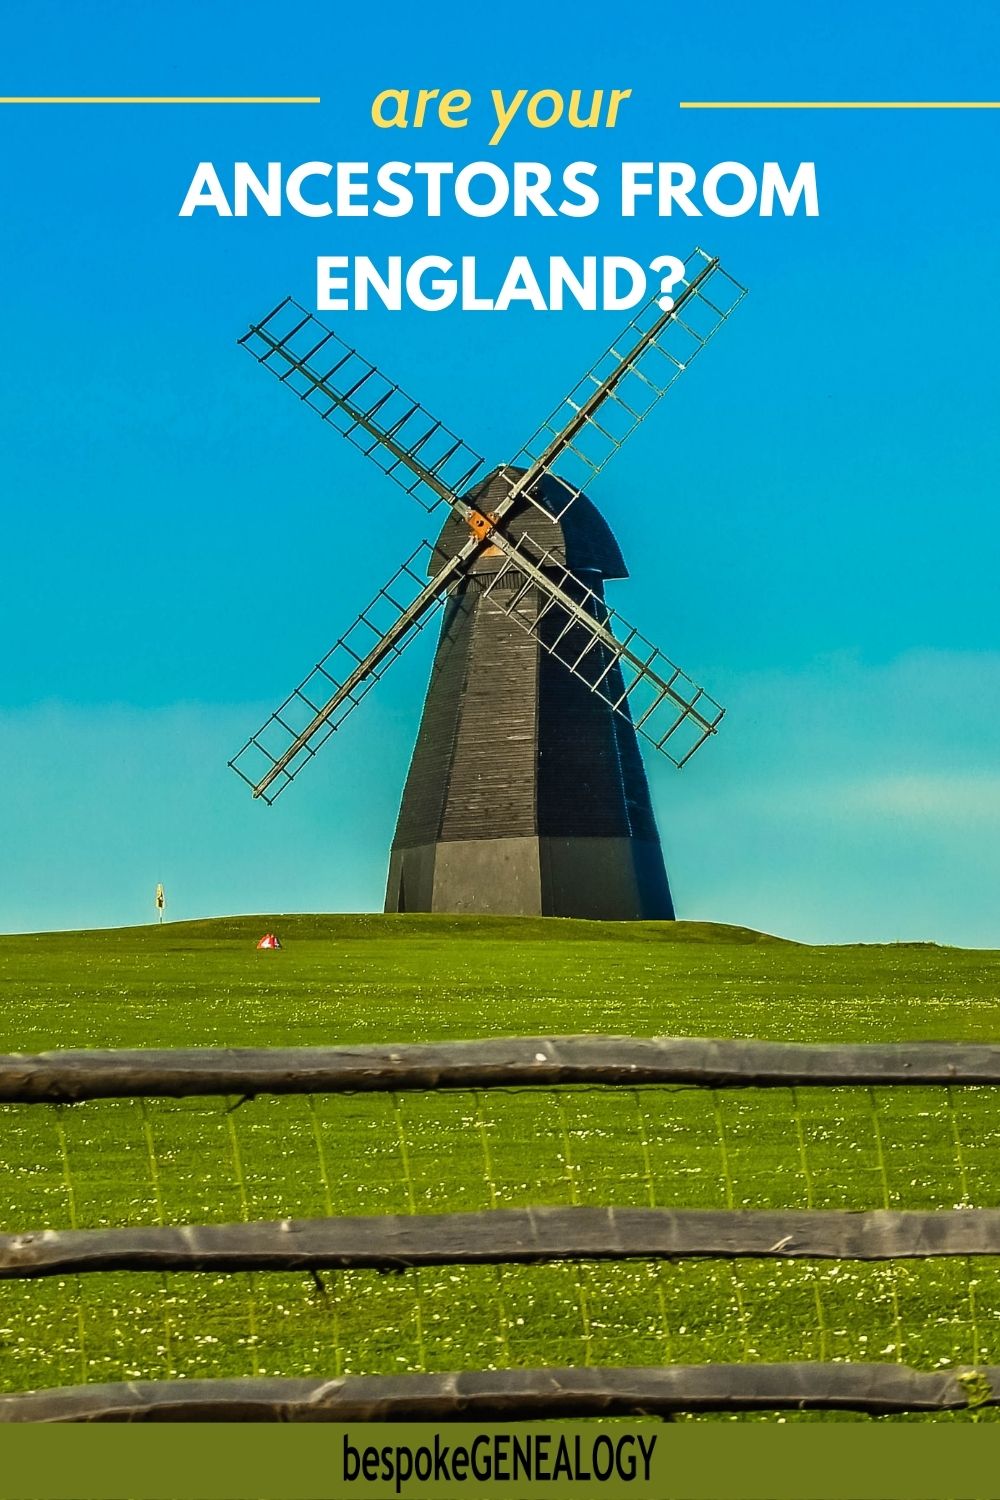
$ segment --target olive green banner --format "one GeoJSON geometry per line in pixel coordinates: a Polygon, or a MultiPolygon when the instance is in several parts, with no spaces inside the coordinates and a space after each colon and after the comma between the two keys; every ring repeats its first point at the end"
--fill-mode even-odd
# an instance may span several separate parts
{"type": "Polygon", "coordinates": [[[391,1496],[414,1500],[456,1500],[505,1495],[520,1500],[594,1496],[660,1500],[1000,1500],[1000,1424],[885,1422],[787,1425],[594,1421],[576,1423],[307,1425],[203,1424],[8,1426],[0,1430],[0,1500],[342,1500],[377,1500],[391,1496]]]}

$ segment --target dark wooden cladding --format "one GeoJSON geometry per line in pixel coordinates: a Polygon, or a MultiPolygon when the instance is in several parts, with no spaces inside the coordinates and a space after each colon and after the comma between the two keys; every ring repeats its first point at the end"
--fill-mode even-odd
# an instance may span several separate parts
{"type": "Polygon", "coordinates": [[[520,1038],[416,1044],[303,1048],[72,1051],[0,1056],[0,1102],[74,1102],[98,1097],[290,1094],[521,1087],[587,1084],[614,1086],[685,1084],[713,1087],[824,1085],[1000,1084],[1000,1045],[935,1042],[812,1045],[717,1039],[577,1036],[560,1038],[520,1038]]]}
{"type": "Polygon", "coordinates": [[[1000,1255],[1000,1210],[838,1212],[834,1211],[674,1210],[649,1208],[540,1207],[438,1215],[352,1217],[213,1225],[29,1232],[0,1235],[0,1279],[21,1279],[110,1270],[239,1271],[370,1267],[385,1271],[431,1265],[509,1264],[560,1261],[713,1257],[854,1259],[859,1261],[963,1255],[1000,1255]]]}
{"type": "Polygon", "coordinates": [[[0,1423],[90,1421],[329,1421],[469,1420],[475,1421],[612,1416],[664,1416],[684,1412],[804,1409],[861,1411],[873,1414],[956,1410],[1000,1403],[1000,1366],[926,1373],[896,1363],[711,1364],[649,1368],[532,1369],[387,1376],[348,1376],[327,1380],[277,1378],[193,1380],[90,1385],[0,1396],[0,1423]]]}

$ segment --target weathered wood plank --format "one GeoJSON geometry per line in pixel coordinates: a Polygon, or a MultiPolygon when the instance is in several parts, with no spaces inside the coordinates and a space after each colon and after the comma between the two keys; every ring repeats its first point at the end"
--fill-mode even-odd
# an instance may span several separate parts
{"type": "Polygon", "coordinates": [[[866,1084],[1000,1084],[1000,1045],[932,1042],[809,1045],[720,1039],[577,1036],[561,1038],[520,1038],[417,1044],[304,1048],[65,1051],[0,1056],[0,1102],[74,1102],[96,1097],[288,1094],[599,1084],[607,1085],[690,1084],[713,1087],[866,1084]]]}
{"type": "Polygon", "coordinates": [[[437,1215],[352,1217],[213,1225],[30,1232],[0,1235],[0,1279],[27,1279],[71,1273],[119,1270],[234,1271],[369,1267],[384,1270],[427,1265],[535,1263],[539,1261],[657,1259],[704,1257],[884,1259],[964,1255],[1000,1255],[1000,1210],[898,1212],[672,1210],[643,1208],[544,1207],[437,1215]]]}
{"type": "Polygon", "coordinates": [[[679,1412],[804,1409],[834,1409],[878,1413],[966,1409],[975,1393],[977,1405],[1000,1403],[1000,1366],[930,1373],[895,1364],[782,1364],[714,1364],[652,1368],[539,1369],[373,1377],[349,1376],[328,1380],[264,1378],[168,1381],[82,1386],[0,1396],[0,1423],[88,1421],[247,1421],[486,1420],[627,1415],[668,1415],[679,1412]]]}

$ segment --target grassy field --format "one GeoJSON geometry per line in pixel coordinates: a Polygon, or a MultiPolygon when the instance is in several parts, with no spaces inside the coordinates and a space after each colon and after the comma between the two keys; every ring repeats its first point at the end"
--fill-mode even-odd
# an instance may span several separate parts
{"type": "MultiPolygon", "coordinates": [[[[96,1102],[70,1108],[8,1106],[0,1110],[0,1220],[4,1229],[194,1221],[575,1202],[696,1206],[935,1207],[1000,1205],[1000,1090],[573,1090],[256,1100],[227,1113],[228,1100],[96,1102]]],[[[735,928],[447,918],[265,916],[102,932],[0,937],[0,1051],[99,1046],[316,1044],[579,1032],[732,1036],[791,1040],[996,1039],[1000,1004],[1000,955],[916,945],[809,948],[735,928]],[[271,928],[284,940],[281,953],[256,953],[254,938],[271,928]]],[[[889,1266],[805,1262],[452,1269],[387,1276],[372,1272],[326,1273],[321,1291],[307,1275],[109,1276],[0,1284],[0,1388],[9,1390],[131,1376],[369,1372],[554,1363],[632,1364],[719,1359],[898,1359],[925,1368],[1000,1360],[1000,1277],[989,1261],[941,1260],[889,1266]]]]}

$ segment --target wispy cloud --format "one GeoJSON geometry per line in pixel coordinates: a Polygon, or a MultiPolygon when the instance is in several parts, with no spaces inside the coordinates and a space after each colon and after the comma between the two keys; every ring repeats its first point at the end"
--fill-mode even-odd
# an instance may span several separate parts
{"type": "MultiPolygon", "coordinates": [[[[717,684],[730,709],[720,734],[679,774],[651,755],[648,763],[671,876],[682,915],[745,923],[813,942],[912,938],[1000,947],[1000,654],[923,652],[876,666],[848,658],[818,661],[796,673],[762,673],[717,684]]],[[[372,909],[381,904],[387,853],[418,715],[423,681],[385,683],[274,810],[255,804],[224,763],[271,705],[183,704],[165,707],[37,705],[0,716],[0,929],[108,924],[149,920],[156,880],[166,882],[171,916],[237,911],[372,909]]]]}
{"type": "Polygon", "coordinates": [[[842,796],[842,805],[846,813],[861,813],[867,816],[894,818],[928,824],[944,821],[950,824],[995,827],[1000,824],[1000,773],[979,772],[953,773],[940,771],[879,776],[844,786],[842,796]]]}
{"type": "Polygon", "coordinates": [[[1000,947],[1000,653],[919,652],[876,665],[845,656],[817,661],[801,671],[760,673],[720,685],[730,709],[717,741],[703,749],[679,779],[658,768],[653,772],[658,812],[681,911],[701,917],[719,915],[811,941],[919,939],[1000,947]]]}

